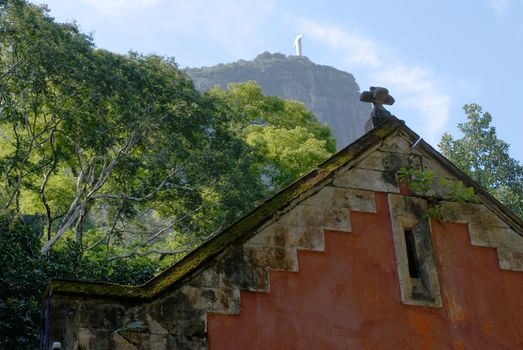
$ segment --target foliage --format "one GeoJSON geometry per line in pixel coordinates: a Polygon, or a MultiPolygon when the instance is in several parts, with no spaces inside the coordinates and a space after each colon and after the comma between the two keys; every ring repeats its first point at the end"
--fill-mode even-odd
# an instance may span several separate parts
{"type": "Polygon", "coordinates": [[[430,170],[425,171],[418,169],[406,168],[402,167],[398,172],[398,180],[407,182],[409,189],[415,193],[423,194],[427,192],[432,189],[434,178],[434,173],[430,170]]]}
{"type": "Polygon", "coordinates": [[[200,96],[172,59],[138,54],[118,55],[94,48],[90,38],[80,33],[74,24],[55,24],[44,9],[19,0],[0,4],[0,205],[3,211],[1,225],[0,252],[6,259],[0,278],[2,293],[1,313],[8,316],[1,320],[2,347],[28,347],[36,338],[40,297],[49,278],[77,278],[124,283],[142,283],[172,260],[162,258],[167,254],[183,254],[249,209],[272,190],[290,181],[334,150],[334,144],[327,129],[319,125],[313,115],[298,104],[263,96],[259,87],[253,85],[239,86],[230,91],[200,96]],[[276,185],[270,188],[262,181],[269,168],[276,185]],[[151,259],[150,253],[157,253],[161,259],[151,259]],[[33,228],[26,223],[31,218],[33,228]]]}
{"type": "Polygon", "coordinates": [[[210,90],[207,95],[217,100],[222,107],[222,113],[229,115],[231,119],[230,127],[236,134],[247,142],[261,158],[257,164],[258,174],[274,189],[279,189],[306,172],[327,158],[335,152],[335,141],[326,125],[320,124],[312,112],[308,111],[300,102],[284,100],[278,97],[264,96],[260,86],[253,81],[242,83],[231,83],[226,91],[216,87],[210,90]]]}
{"type": "Polygon", "coordinates": [[[467,117],[467,121],[458,125],[464,137],[455,140],[450,134],[444,134],[439,144],[442,154],[473,179],[496,197],[502,203],[520,217],[523,217],[523,166],[515,159],[510,157],[508,144],[497,137],[495,127],[491,126],[492,116],[487,112],[483,112],[481,107],[476,104],[468,104],[463,107],[467,117]]]}
{"type": "Polygon", "coordinates": [[[73,24],[56,24],[44,9],[21,1],[11,1],[2,6],[0,41],[0,108],[0,207],[26,215],[43,215],[45,244],[41,247],[44,254],[65,237],[73,238],[84,252],[104,246],[109,258],[145,254],[149,251],[170,254],[184,253],[197,243],[231,222],[271,192],[284,186],[333,153],[336,146],[328,128],[320,123],[302,104],[263,95],[256,83],[234,84],[226,91],[215,89],[203,97],[195,90],[191,81],[170,58],[135,54],[119,55],[94,48],[90,38],[81,34],[73,24]]]}
{"type": "Polygon", "coordinates": [[[66,279],[100,280],[124,284],[140,284],[151,278],[157,272],[160,267],[158,263],[150,260],[136,259],[131,259],[127,261],[119,260],[108,263],[104,257],[97,257],[92,255],[88,257],[82,256],[78,244],[72,240],[64,241],[50,254],[43,256],[39,253],[41,244],[39,237],[41,233],[40,220],[36,217],[24,217],[18,216],[12,212],[4,212],[0,217],[0,256],[2,256],[2,267],[0,271],[0,326],[0,348],[5,349],[15,348],[26,349],[36,349],[40,325],[41,299],[49,279],[55,278],[66,279]]]}
{"type": "Polygon", "coordinates": [[[0,348],[31,348],[37,336],[40,297],[49,278],[81,279],[135,284],[143,282],[244,213],[270,193],[282,187],[334,152],[335,144],[328,128],[322,125],[301,104],[263,95],[255,83],[233,85],[226,91],[216,89],[203,96],[196,91],[187,75],[179,70],[173,59],[153,55],[145,56],[134,53],[120,55],[95,48],[89,36],[82,34],[74,24],[56,24],[45,9],[22,0],[0,1],[0,255],[6,258],[0,274],[0,315],[0,348]]]}
{"type": "Polygon", "coordinates": [[[0,348],[6,349],[11,348],[36,348],[35,343],[39,328],[38,324],[40,312],[40,301],[43,289],[47,283],[47,275],[41,271],[45,269],[38,251],[39,245],[39,239],[30,229],[19,220],[10,220],[4,215],[0,219],[0,253],[2,257],[2,267],[0,271],[0,316],[0,348]]]}
{"type": "Polygon", "coordinates": [[[479,201],[472,187],[467,187],[460,181],[453,181],[440,177],[435,177],[434,173],[430,170],[425,171],[418,169],[406,168],[402,167],[398,172],[398,179],[408,185],[409,190],[416,194],[428,197],[432,205],[427,211],[428,216],[442,220],[445,215],[445,208],[444,201],[463,203],[467,202],[472,203],[478,203],[479,201]]]}
{"type": "Polygon", "coordinates": [[[188,77],[180,71],[172,59],[138,54],[118,55],[102,50],[95,50],[89,38],[80,33],[74,25],[54,23],[44,9],[15,0],[2,7],[1,63],[0,171],[0,205],[21,214],[43,214],[45,223],[45,240],[41,253],[48,253],[55,244],[65,237],[73,237],[83,251],[103,245],[114,256],[130,251],[141,255],[154,243],[174,247],[169,253],[184,252],[190,248],[188,244],[181,247],[172,239],[182,237],[193,244],[238,217],[267,193],[257,173],[251,171],[255,166],[256,156],[249,153],[250,147],[229,130],[229,120],[217,112],[214,101],[197,93],[188,77]]]}

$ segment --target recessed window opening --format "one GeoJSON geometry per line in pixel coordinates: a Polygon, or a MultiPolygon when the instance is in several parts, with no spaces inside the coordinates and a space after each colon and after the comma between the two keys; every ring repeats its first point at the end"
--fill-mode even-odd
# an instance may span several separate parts
{"type": "Polygon", "coordinates": [[[430,221],[424,215],[427,209],[427,203],[424,199],[393,194],[389,194],[389,202],[395,251],[401,298],[402,303],[412,305],[418,305],[436,307],[441,307],[441,295],[434,254],[430,221]]]}
{"type": "Polygon", "coordinates": [[[420,263],[417,256],[415,238],[413,231],[410,229],[404,229],[404,234],[406,246],[409,272],[410,277],[417,279],[421,277],[420,263]]]}

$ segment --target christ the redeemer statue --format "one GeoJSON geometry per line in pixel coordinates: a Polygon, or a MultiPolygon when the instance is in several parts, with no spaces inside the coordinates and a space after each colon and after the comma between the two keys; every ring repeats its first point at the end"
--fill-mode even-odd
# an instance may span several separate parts
{"type": "Polygon", "coordinates": [[[304,34],[305,33],[301,33],[295,38],[293,46],[295,47],[296,51],[296,55],[298,56],[302,56],[302,49],[301,40],[304,34]]]}

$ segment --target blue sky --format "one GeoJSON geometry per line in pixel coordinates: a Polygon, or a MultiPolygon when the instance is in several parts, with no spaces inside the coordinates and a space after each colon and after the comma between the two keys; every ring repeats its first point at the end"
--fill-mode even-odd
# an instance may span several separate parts
{"type": "Polygon", "coordinates": [[[476,102],[493,115],[493,122],[499,137],[511,144],[511,156],[523,161],[523,0],[454,0],[412,1],[402,0],[346,1],[205,0],[47,0],[49,9],[58,22],[76,21],[83,32],[93,33],[96,46],[125,54],[129,49],[145,54],[152,53],[174,57],[181,67],[200,67],[252,58],[265,51],[294,54],[293,41],[297,33],[304,32],[302,53],[316,63],[330,65],[353,74],[362,90],[374,85],[387,87],[396,100],[396,104],[388,109],[435,147],[442,133],[447,131],[458,137],[457,123],[466,120],[461,107],[466,103],[476,102]]]}

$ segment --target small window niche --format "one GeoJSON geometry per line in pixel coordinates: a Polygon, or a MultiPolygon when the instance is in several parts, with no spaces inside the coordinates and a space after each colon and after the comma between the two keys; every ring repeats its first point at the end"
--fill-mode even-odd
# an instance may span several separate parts
{"type": "Polygon", "coordinates": [[[412,305],[441,307],[441,297],[438,276],[435,261],[430,223],[425,214],[427,205],[425,200],[419,198],[409,197],[393,194],[389,194],[389,205],[391,216],[398,274],[402,303],[412,305]]]}

